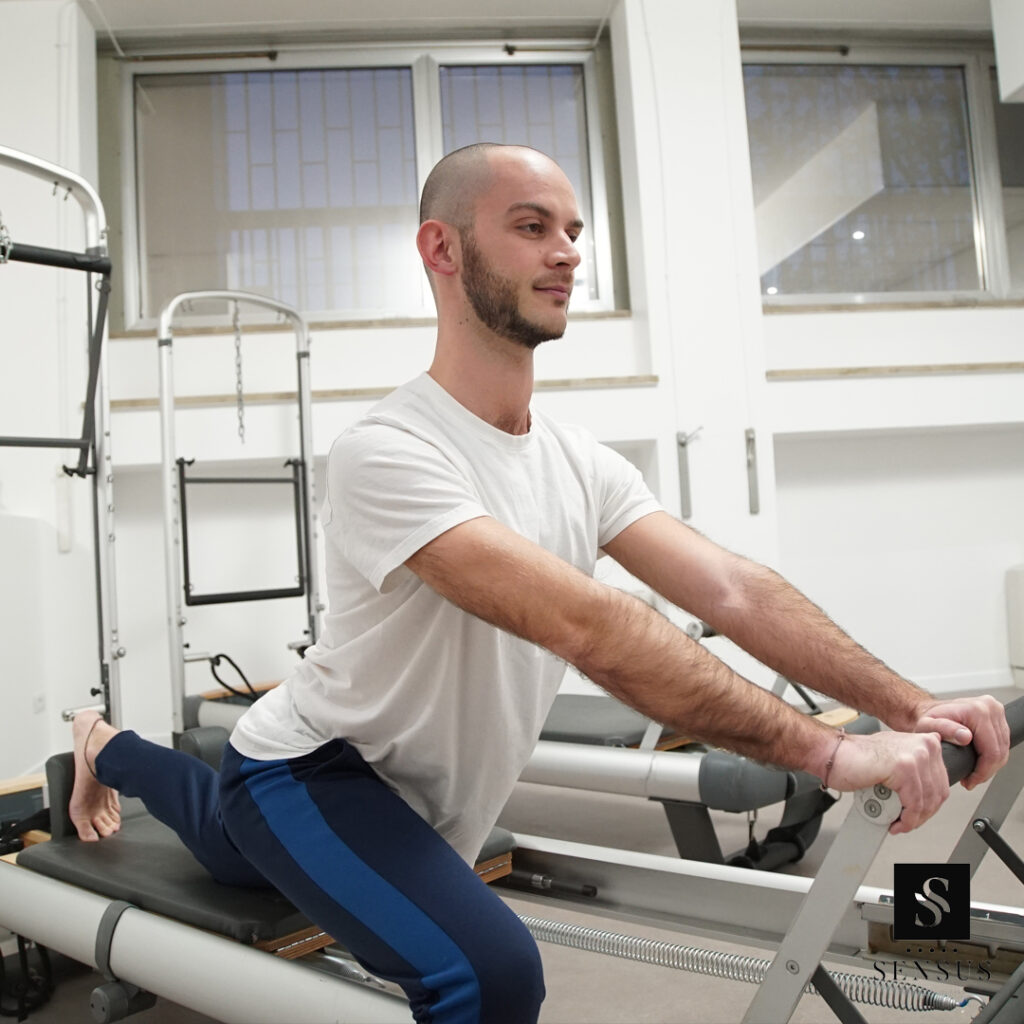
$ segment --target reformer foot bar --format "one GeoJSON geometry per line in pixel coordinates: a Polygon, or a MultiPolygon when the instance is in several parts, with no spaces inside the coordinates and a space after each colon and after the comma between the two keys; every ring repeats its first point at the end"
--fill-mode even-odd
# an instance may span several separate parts
{"type": "MultiPolygon", "coordinates": [[[[702,972],[760,983],[744,1024],[782,1024],[790,1019],[805,988],[813,981],[842,1023],[864,1020],[823,974],[822,960],[864,968],[875,959],[903,955],[904,960],[953,959],[952,948],[965,956],[990,960],[991,987],[1004,986],[978,1020],[1018,1024],[1024,1017],[1019,999],[1006,993],[1007,986],[1024,1000],[1024,909],[987,903],[971,903],[971,941],[958,943],[935,942],[931,954],[919,952],[917,942],[912,955],[892,939],[894,903],[891,890],[864,886],[862,882],[900,809],[896,796],[879,787],[854,794],[854,804],[814,879],[678,860],[517,834],[514,877],[540,880],[532,886],[506,880],[499,884],[515,889],[517,896],[550,906],[777,950],[759,969],[731,954],[717,959],[723,971],[711,969],[702,972]]],[[[972,875],[987,849],[973,823],[986,819],[995,830],[1001,825],[1024,780],[1024,697],[1006,706],[1014,747],[1009,764],[992,781],[948,863],[970,863],[972,875]]],[[[897,1001],[885,1001],[887,988],[875,974],[860,978],[868,1002],[905,1008],[919,1008],[914,994],[888,993],[897,1001]]],[[[973,769],[974,750],[943,744],[943,755],[952,782],[960,781],[973,769]]],[[[625,949],[620,937],[560,934],[554,940],[581,948],[625,949]]],[[[714,967],[715,956],[701,949],[684,958],[677,949],[663,951],[656,963],[687,960],[684,970],[714,967]]],[[[933,1008],[951,1009],[960,1004],[948,1001],[933,1008]]]]}
{"type": "MultiPolygon", "coordinates": [[[[115,725],[120,725],[120,691],[118,661],[125,653],[119,638],[116,613],[112,479],[112,467],[109,449],[109,405],[107,400],[105,343],[112,268],[106,245],[107,226],[103,206],[95,189],[88,181],[73,172],[20,151],[0,146],[0,165],[42,180],[76,200],[84,216],[86,252],[82,253],[13,242],[0,223],[0,265],[13,261],[78,271],[99,276],[97,308],[93,316],[91,287],[88,291],[88,373],[81,434],[73,438],[0,436],[0,447],[28,447],[72,450],[77,452],[77,464],[64,467],[66,473],[80,477],[91,476],[100,673],[99,685],[90,694],[102,698],[101,708],[115,725]]],[[[72,709],[64,717],[73,717],[72,709]]]]}
{"type": "MultiPolygon", "coordinates": [[[[751,965],[737,955],[661,948],[645,942],[639,956],[626,938],[586,929],[574,936],[568,926],[525,917],[537,938],[760,983],[745,1019],[748,1024],[781,1024],[789,1020],[807,984],[812,981],[843,1023],[864,1021],[843,993],[850,985],[823,972],[822,960],[860,966],[883,950],[892,951],[893,893],[860,884],[900,807],[893,795],[875,789],[855,794],[855,803],[814,880],[526,836],[515,836],[515,877],[537,876],[541,885],[510,885],[510,895],[540,904],[778,950],[772,964],[751,965]]],[[[42,844],[18,855],[19,867],[0,865],[0,924],[89,965],[106,966],[107,974],[228,1022],[407,1021],[403,1007],[331,949],[288,961],[152,911],[123,906],[124,891],[100,895],[29,869],[31,859],[44,857],[42,844]]],[[[1018,989],[1024,981],[1024,909],[976,902],[971,907],[971,940],[957,945],[990,959],[992,987],[1003,984],[977,1021],[1007,1023],[1021,1021],[1018,989]]],[[[94,857],[100,871],[107,857],[114,868],[120,858],[137,885],[163,870],[149,855],[146,837],[132,846],[130,818],[121,834],[93,845],[70,840],[74,858],[94,857]]],[[[1016,746],[1010,764],[990,784],[971,821],[986,819],[997,831],[1024,778],[1024,748],[1016,746]]],[[[907,1008],[952,1008],[961,1004],[946,997],[929,1002],[914,991],[861,974],[851,983],[863,1002],[907,1008]]],[[[210,900],[237,899],[239,892],[195,876],[195,865],[180,901],[209,909],[210,900]]],[[[943,753],[953,781],[963,778],[973,766],[973,751],[945,745],[943,753]]],[[[1007,705],[1014,744],[1024,739],[1024,700],[1007,705]]],[[[267,927],[282,929],[293,925],[288,920],[267,927]]],[[[166,876],[172,905],[174,879],[166,876]]],[[[260,890],[256,902],[274,899],[260,890]]]]}

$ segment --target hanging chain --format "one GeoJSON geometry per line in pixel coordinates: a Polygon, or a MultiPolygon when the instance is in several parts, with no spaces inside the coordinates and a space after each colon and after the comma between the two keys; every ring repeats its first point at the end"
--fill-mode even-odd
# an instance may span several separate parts
{"type": "Polygon", "coordinates": [[[236,300],[233,304],[233,319],[235,354],[236,388],[236,401],[238,425],[238,435],[241,443],[245,444],[244,401],[242,375],[241,330],[239,304],[236,300]]]}
{"type": "Polygon", "coordinates": [[[9,257],[12,246],[12,242],[10,236],[2,218],[2,213],[0,213],[0,264],[4,264],[8,262],[9,257]]]}

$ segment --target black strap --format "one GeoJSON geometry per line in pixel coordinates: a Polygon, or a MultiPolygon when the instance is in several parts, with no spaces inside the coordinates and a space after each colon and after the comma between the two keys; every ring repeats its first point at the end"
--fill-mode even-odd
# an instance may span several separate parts
{"type": "Polygon", "coordinates": [[[133,905],[125,901],[118,900],[109,904],[100,921],[96,936],[95,949],[95,958],[97,970],[105,976],[108,981],[118,981],[117,977],[110,971],[110,953],[113,936],[120,918],[127,909],[135,909],[133,905]]]}

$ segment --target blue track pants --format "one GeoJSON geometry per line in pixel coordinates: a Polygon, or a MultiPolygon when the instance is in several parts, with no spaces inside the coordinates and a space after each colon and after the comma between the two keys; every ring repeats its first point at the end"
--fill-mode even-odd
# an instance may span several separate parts
{"type": "Polygon", "coordinates": [[[398,983],[407,994],[416,1021],[441,1024],[529,1024],[536,1021],[544,992],[540,959],[534,941],[517,917],[423,819],[384,784],[351,745],[338,739],[303,757],[262,762],[244,757],[227,745],[219,774],[195,757],[155,745],[126,730],[112,739],[97,757],[95,768],[100,781],[126,795],[140,797],[154,816],[175,830],[199,862],[221,883],[246,886],[273,885],[320,927],[349,949],[371,973],[398,983]]]}

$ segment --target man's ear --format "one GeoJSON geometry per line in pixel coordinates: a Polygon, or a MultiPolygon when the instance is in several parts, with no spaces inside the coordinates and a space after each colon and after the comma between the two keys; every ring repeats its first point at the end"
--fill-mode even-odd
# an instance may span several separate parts
{"type": "Polygon", "coordinates": [[[421,224],[417,234],[417,247],[427,270],[440,275],[451,276],[456,272],[459,252],[457,231],[449,225],[439,220],[427,220],[421,224]]]}

